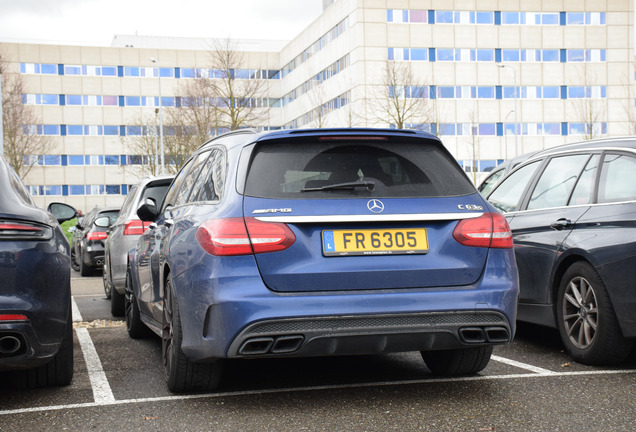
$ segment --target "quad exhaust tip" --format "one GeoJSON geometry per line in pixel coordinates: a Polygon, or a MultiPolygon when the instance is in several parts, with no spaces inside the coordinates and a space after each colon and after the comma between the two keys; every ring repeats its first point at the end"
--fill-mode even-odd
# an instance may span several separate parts
{"type": "Polygon", "coordinates": [[[303,335],[287,335],[289,336],[267,337],[251,338],[245,341],[241,346],[238,353],[241,355],[248,355],[252,356],[256,355],[275,354],[288,354],[299,350],[304,340],[303,335]]]}
{"type": "Polygon", "coordinates": [[[510,335],[508,331],[505,327],[465,327],[459,329],[459,335],[462,341],[466,343],[476,344],[479,343],[507,343],[510,339],[510,335]]]}
{"type": "Polygon", "coordinates": [[[11,335],[0,336],[0,355],[12,355],[17,353],[23,346],[21,341],[18,337],[11,335]]]}

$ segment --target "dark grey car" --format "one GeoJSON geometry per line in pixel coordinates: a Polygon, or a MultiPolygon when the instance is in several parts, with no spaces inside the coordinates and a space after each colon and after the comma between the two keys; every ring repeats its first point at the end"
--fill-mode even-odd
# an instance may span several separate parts
{"type": "Polygon", "coordinates": [[[73,333],[71,309],[70,262],[69,244],[58,223],[77,217],[77,210],[65,204],[55,202],[49,205],[49,212],[37,207],[19,177],[0,155],[0,274],[2,278],[0,285],[0,372],[7,372],[7,376],[0,376],[0,383],[11,381],[21,387],[33,387],[69,384],[73,376],[73,333]]]}
{"type": "Polygon", "coordinates": [[[77,222],[76,229],[73,235],[73,255],[76,265],[73,267],[79,269],[81,276],[91,276],[95,270],[101,270],[103,266],[104,256],[104,246],[108,235],[107,231],[110,224],[114,223],[119,214],[120,208],[107,208],[95,207],[85,216],[77,222]]]}
{"type": "Polygon", "coordinates": [[[132,188],[123,204],[118,218],[109,228],[105,248],[104,259],[103,283],[106,296],[111,299],[111,313],[115,316],[124,316],[124,299],[128,251],[135,246],[139,237],[150,224],[141,221],[136,214],[137,208],[150,199],[157,207],[161,204],[168,188],[174,176],[147,177],[132,188]]]}
{"type": "Polygon", "coordinates": [[[512,230],[520,281],[519,320],[558,328],[565,347],[576,361],[591,364],[621,363],[629,354],[636,336],[636,192],[636,138],[591,141],[558,147],[533,155],[499,182],[486,199],[504,213],[512,230]]]}

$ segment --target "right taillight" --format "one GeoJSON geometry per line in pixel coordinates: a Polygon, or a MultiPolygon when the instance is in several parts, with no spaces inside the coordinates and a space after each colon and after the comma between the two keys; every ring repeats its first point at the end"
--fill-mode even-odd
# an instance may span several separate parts
{"type": "Polygon", "coordinates": [[[453,236],[460,244],[471,247],[512,248],[513,244],[512,234],[509,226],[504,216],[499,213],[485,213],[478,218],[460,220],[453,232],[453,236]]]}
{"type": "Polygon", "coordinates": [[[295,236],[286,224],[259,221],[253,218],[224,218],[222,219],[214,219],[203,222],[196,231],[196,239],[200,246],[211,255],[220,256],[232,256],[273,252],[285,250],[295,242],[295,236]]]}
{"type": "Polygon", "coordinates": [[[152,222],[143,222],[137,218],[133,220],[129,220],[124,224],[124,228],[123,235],[142,235],[151,223],[152,222]]]}

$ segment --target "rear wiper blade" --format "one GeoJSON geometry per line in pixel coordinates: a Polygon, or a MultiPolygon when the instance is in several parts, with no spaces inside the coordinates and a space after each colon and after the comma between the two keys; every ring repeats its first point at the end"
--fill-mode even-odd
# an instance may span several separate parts
{"type": "Polygon", "coordinates": [[[325,191],[336,190],[353,190],[359,188],[364,188],[371,192],[375,187],[375,183],[366,181],[358,181],[359,182],[336,183],[338,184],[326,185],[321,187],[309,188],[305,188],[300,190],[302,192],[325,191]]]}

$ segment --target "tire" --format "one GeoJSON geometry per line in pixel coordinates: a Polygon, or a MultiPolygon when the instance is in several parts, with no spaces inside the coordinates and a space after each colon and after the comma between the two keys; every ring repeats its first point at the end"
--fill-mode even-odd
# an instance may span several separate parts
{"type": "Polygon", "coordinates": [[[80,253],[78,258],[79,258],[80,275],[84,277],[89,276],[91,276],[93,272],[93,269],[84,263],[84,261],[81,252],[80,253]]]}
{"type": "Polygon", "coordinates": [[[111,306],[111,314],[115,317],[121,317],[125,315],[125,295],[119,293],[116,288],[113,287],[111,290],[111,296],[110,300],[111,306]]]}
{"type": "Polygon", "coordinates": [[[114,290],[112,284],[110,272],[110,271],[105,264],[103,270],[103,284],[105,295],[107,299],[111,299],[112,295],[112,293],[114,290]]]}
{"type": "Polygon", "coordinates": [[[492,346],[478,347],[461,349],[434,351],[422,351],[421,355],[427,366],[432,372],[441,375],[452,376],[476,374],[484,369],[488,364],[493,350],[492,346]]]}
{"type": "Polygon", "coordinates": [[[81,270],[80,269],[80,267],[76,259],[76,255],[74,249],[75,248],[71,248],[71,266],[72,270],[77,271],[81,270]]]}
{"type": "Polygon", "coordinates": [[[140,339],[150,337],[154,333],[141,321],[139,309],[137,301],[132,284],[131,270],[129,266],[126,275],[125,305],[126,328],[130,337],[134,339],[140,339]]]}
{"type": "Polygon", "coordinates": [[[31,389],[40,387],[61,386],[69,385],[73,377],[74,367],[73,342],[73,328],[72,315],[69,307],[67,325],[61,345],[57,354],[52,358],[50,362],[36,368],[19,372],[12,375],[13,384],[18,388],[23,389],[31,389]]]}
{"type": "Polygon", "coordinates": [[[173,294],[170,279],[166,279],[163,310],[162,343],[162,356],[164,371],[164,375],[168,388],[172,392],[186,392],[195,390],[204,391],[214,390],[218,385],[220,380],[224,361],[218,359],[210,363],[196,363],[191,361],[186,357],[181,348],[182,338],[182,329],[180,319],[180,313],[177,299],[173,294]]]}
{"type": "Polygon", "coordinates": [[[630,354],[633,344],[633,340],[624,338],[605,285],[593,267],[588,262],[577,262],[566,271],[560,283],[556,305],[556,312],[558,329],[567,351],[574,360],[580,363],[595,365],[606,365],[619,363],[625,360],[630,354]]]}

